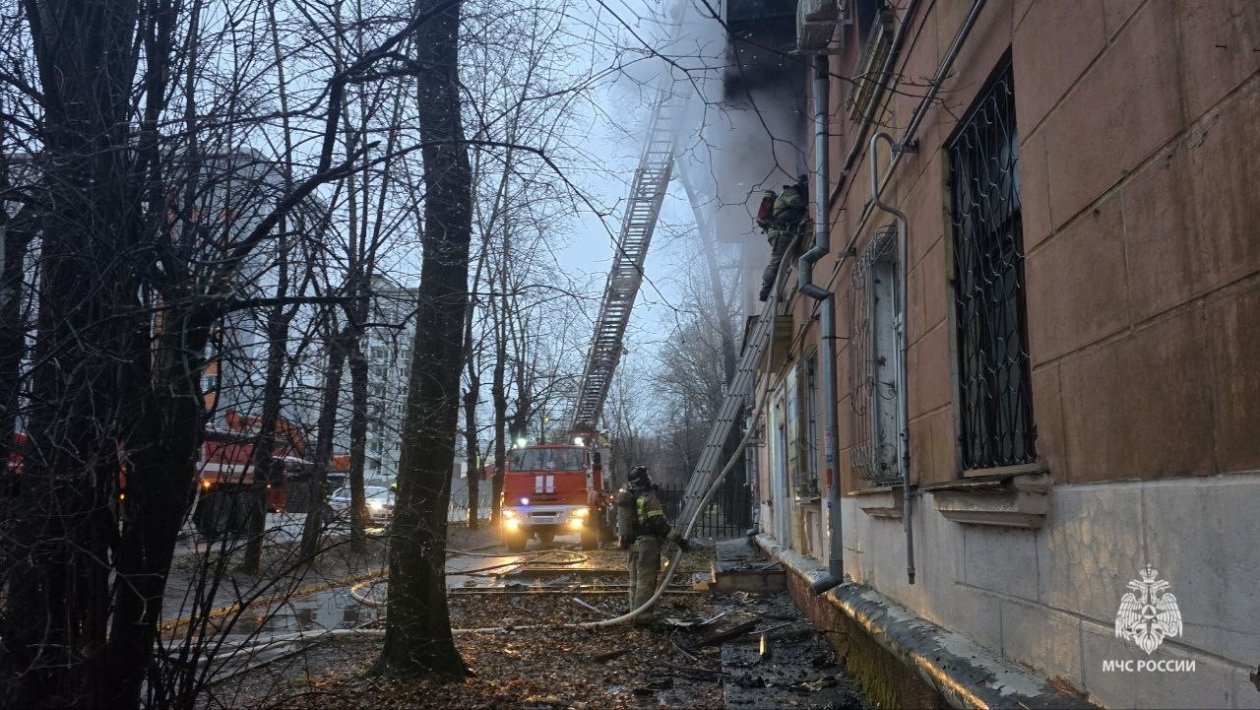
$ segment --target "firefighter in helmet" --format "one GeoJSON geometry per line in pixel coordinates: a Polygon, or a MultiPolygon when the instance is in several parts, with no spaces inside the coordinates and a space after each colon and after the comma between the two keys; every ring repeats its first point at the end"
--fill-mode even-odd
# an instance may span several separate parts
{"type": "MultiPolygon", "coordinates": [[[[644,605],[653,596],[657,585],[662,541],[672,541],[685,553],[689,548],[688,541],[669,524],[646,467],[638,464],[629,472],[627,487],[622,489],[617,496],[617,532],[621,549],[629,551],[628,566],[630,577],[630,609],[636,609],[644,605]]],[[[649,610],[637,616],[633,623],[640,626],[650,625],[654,619],[649,610]]]]}
{"type": "Polygon", "coordinates": [[[763,194],[763,198],[758,210],[757,223],[765,232],[771,248],[771,258],[763,274],[763,281],[759,297],[760,301],[766,301],[773,286],[782,258],[793,240],[802,231],[807,213],[807,176],[801,175],[795,185],[784,185],[782,190],[778,193],[768,190],[763,194]]]}

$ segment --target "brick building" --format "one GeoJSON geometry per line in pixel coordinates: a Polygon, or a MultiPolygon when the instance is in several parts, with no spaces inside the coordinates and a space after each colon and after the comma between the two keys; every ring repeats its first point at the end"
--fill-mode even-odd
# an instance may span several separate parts
{"type": "MultiPolygon", "coordinates": [[[[769,309],[777,323],[758,387],[764,433],[756,467],[762,541],[791,568],[796,596],[822,623],[840,626],[857,665],[863,648],[900,658],[940,698],[956,703],[1076,696],[1104,706],[1259,707],[1260,559],[1260,354],[1260,3],[1243,0],[1084,2],[1018,0],[801,2],[802,60],[787,71],[808,75],[813,121],[803,136],[816,224],[781,275],[769,309]],[[1127,592],[1146,599],[1164,622],[1159,646],[1139,649],[1123,600],[1127,592]],[[808,586],[827,570],[844,572],[853,582],[814,597],[808,586]],[[839,516],[828,503],[838,471],[839,516]],[[1181,628],[1166,622],[1173,593],[1181,628]],[[1125,670],[1147,660],[1163,663],[1144,673],[1125,670]],[[968,681],[954,659],[979,675],[968,681]]],[[[918,689],[892,682],[881,696],[906,705],[918,689]]]]}

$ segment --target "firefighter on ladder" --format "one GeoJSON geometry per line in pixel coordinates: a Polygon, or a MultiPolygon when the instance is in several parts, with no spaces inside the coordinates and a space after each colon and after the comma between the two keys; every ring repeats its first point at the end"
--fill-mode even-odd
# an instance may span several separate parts
{"type": "Polygon", "coordinates": [[[758,209],[757,223],[764,231],[770,244],[771,258],[764,272],[759,300],[766,301],[774,284],[782,258],[793,240],[801,231],[804,225],[807,213],[807,178],[802,174],[795,185],[784,185],[782,191],[776,194],[773,190],[766,190],[758,209]]]}
{"type": "MultiPolygon", "coordinates": [[[[617,498],[617,532],[621,549],[628,550],[628,568],[630,576],[629,602],[631,611],[647,603],[655,593],[660,565],[661,543],[666,540],[673,542],[685,553],[689,548],[688,541],[666,520],[664,511],[645,466],[638,465],[632,468],[628,476],[627,488],[622,489],[617,498]]],[[[631,622],[638,626],[650,626],[655,620],[650,610],[646,610],[631,622]]]]}

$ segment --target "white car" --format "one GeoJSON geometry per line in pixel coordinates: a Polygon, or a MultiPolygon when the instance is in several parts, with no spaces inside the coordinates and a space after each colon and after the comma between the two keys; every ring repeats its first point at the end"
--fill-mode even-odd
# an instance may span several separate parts
{"type": "MultiPolygon", "coordinates": [[[[381,486],[365,486],[364,491],[366,503],[371,521],[378,524],[388,523],[392,517],[395,501],[395,493],[388,488],[381,486]]],[[[337,489],[329,500],[329,508],[334,519],[348,524],[350,520],[351,491],[348,486],[337,489]]]]}

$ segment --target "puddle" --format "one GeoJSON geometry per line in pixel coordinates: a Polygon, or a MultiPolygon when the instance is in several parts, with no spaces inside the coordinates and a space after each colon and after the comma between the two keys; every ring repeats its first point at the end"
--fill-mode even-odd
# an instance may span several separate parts
{"type": "Polygon", "coordinates": [[[363,605],[352,599],[348,588],[339,588],[310,594],[264,610],[252,611],[242,615],[228,631],[227,640],[240,642],[245,637],[256,634],[268,636],[276,634],[357,627],[383,618],[382,609],[363,605]]]}

